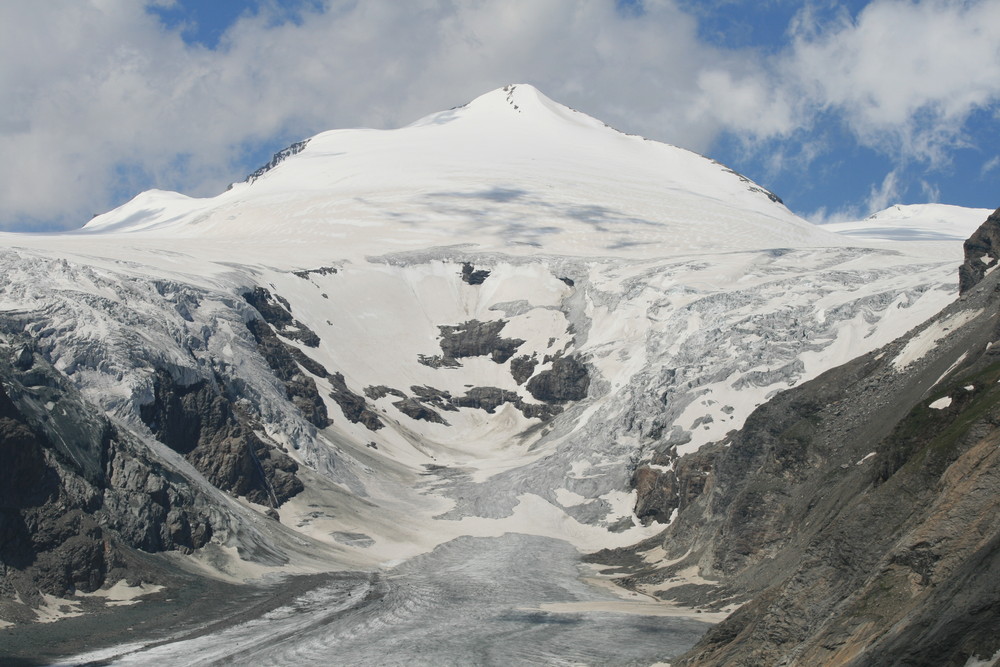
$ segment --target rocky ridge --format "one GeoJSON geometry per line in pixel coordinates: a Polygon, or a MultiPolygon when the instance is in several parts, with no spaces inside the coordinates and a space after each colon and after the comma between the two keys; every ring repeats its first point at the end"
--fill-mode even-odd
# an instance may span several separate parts
{"type": "Polygon", "coordinates": [[[634,551],[598,554],[595,560],[626,565],[628,586],[659,597],[717,608],[739,602],[743,605],[674,665],[965,664],[971,660],[988,660],[1000,650],[995,629],[1000,621],[1000,505],[1000,388],[1000,280],[996,274],[969,273],[1000,229],[1000,215],[994,213],[967,244],[963,298],[903,338],[776,397],[756,410],[737,433],[692,455],[637,468],[632,481],[639,493],[636,513],[659,520],[678,512],[663,536],[634,551]],[[695,569],[701,583],[686,583],[683,575],[695,569]],[[663,559],[651,557],[657,547],[665,550],[663,559]]]}
{"type": "Polygon", "coordinates": [[[31,608],[43,605],[42,596],[64,597],[77,591],[92,592],[109,580],[127,579],[138,584],[149,572],[135,553],[177,550],[189,553],[206,545],[215,535],[232,531],[232,521],[213,507],[213,501],[182,475],[148,452],[133,436],[93,410],[74,387],[33,349],[31,341],[8,335],[0,350],[0,374],[5,382],[0,397],[0,501],[0,613],[7,618],[21,620],[33,619],[31,608]]]}

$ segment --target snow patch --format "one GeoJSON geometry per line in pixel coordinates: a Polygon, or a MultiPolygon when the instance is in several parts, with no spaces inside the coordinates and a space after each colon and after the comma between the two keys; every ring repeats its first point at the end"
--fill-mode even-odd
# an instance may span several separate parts
{"type": "Polygon", "coordinates": [[[952,404],[953,400],[950,396],[946,396],[932,402],[927,406],[930,408],[940,410],[944,409],[948,407],[952,404]]]}
{"type": "Polygon", "coordinates": [[[956,361],[951,364],[946,371],[942,373],[932,386],[931,388],[935,387],[951,374],[951,372],[961,364],[965,360],[968,355],[968,352],[963,352],[956,361]]]}
{"type": "Polygon", "coordinates": [[[76,592],[75,596],[80,597],[103,598],[108,606],[129,606],[139,602],[139,598],[164,590],[164,586],[142,582],[135,586],[131,586],[124,580],[120,580],[110,587],[105,589],[100,589],[91,593],[76,592]]]}
{"type": "Polygon", "coordinates": [[[36,616],[37,622],[44,623],[51,623],[68,618],[76,617],[84,614],[81,608],[80,602],[61,598],[48,594],[42,594],[43,605],[33,610],[36,616]]]}
{"type": "Polygon", "coordinates": [[[974,655],[969,658],[963,667],[994,667],[1000,663],[1000,649],[992,656],[985,659],[979,658],[978,656],[974,655]]]}
{"type": "Polygon", "coordinates": [[[958,312],[938,321],[934,322],[912,338],[907,343],[893,361],[894,368],[900,370],[920,359],[936,347],[937,343],[951,331],[966,324],[980,315],[984,311],[981,309],[972,309],[958,312]]]}
{"type": "Polygon", "coordinates": [[[587,502],[589,500],[585,497],[564,488],[560,488],[555,490],[554,494],[557,502],[564,507],[578,506],[587,502]]]}

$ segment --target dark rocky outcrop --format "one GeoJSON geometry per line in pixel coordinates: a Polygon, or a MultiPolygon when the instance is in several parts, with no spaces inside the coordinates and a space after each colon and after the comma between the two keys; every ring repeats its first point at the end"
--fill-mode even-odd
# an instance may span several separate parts
{"type": "Polygon", "coordinates": [[[418,356],[418,363],[435,369],[444,368],[459,368],[462,366],[460,362],[452,358],[447,358],[440,355],[435,355],[431,356],[420,354],[418,356]]]}
{"type": "MultiPolygon", "coordinates": [[[[948,332],[926,356],[906,362],[898,361],[906,342],[932,321],[902,339],[774,397],[751,414],[742,429],[716,444],[675,462],[674,478],[640,467],[633,479],[639,494],[637,510],[655,518],[676,507],[680,512],[658,543],[667,551],[664,564],[649,566],[633,560],[628,585],[659,584],[695,565],[702,577],[719,583],[666,588],[663,597],[716,608],[735,601],[745,603],[685,655],[672,665],[829,664],[862,665],[907,664],[964,665],[974,658],[986,661],[1000,650],[1000,453],[1000,349],[992,343],[1000,338],[1000,275],[991,272],[967,290],[963,299],[944,310],[937,321],[968,310],[969,322],[948,332]],[[692,488],[690,470],[704,471],[705,456],[712,458],[707,474],[692,488]]],[[[597,561],[628,563],[633,556],[609,551],[595,557],[597,561]]],[[[987,245],[984,228],[975,243],[987,245]]]]}
{"type": "Polygon", "coordinates": [[[718,448],[704,447],[697,452],[689,456],[677,458],[675,454],[655,456],[649,464],[637,466],[631,478],[631,485],[637,492],[637,502],[634,510],[637,517],[646,525],[653,522],[668,523],[675,509],[682,511],[704,491],[718,448]]]}
{"type": "Polygon", "coordinates": [[[514,355],[517,348],[525,342],[520,339],[501,338],[499,334],[507,323],[504,319],[484,322],[471,320],[459,325],[440,325],[440,345],[443,355],[428,357],[421,355],[419,362],[432,367],[455,367],[460,366],[457,359],[481,356],[489,356],[496,364],[504,363],[514,355]]]}
{"type": "Polygon", "coordinates": [[[489,414],[493,414],[498,407],[506,403],[511,403],[520,408],[523,404],[522,399],[514,392],[492,387],[475,387],[468,390],[464,396],[457,398],[454,402],[457,406],[484,410],[489,414]]]}
{"type": "Polygon", "coordinates": [[[280,340],[268,324],[262,320],[252,320],[246,324],[257,344],[258,350],[264,358],[275,375],[284,385],[289,398],[309,422],[320,428],[324,428],[330,424],[325,403],[319,393],[314,380],[302,373],[299,364],[308,371],[321,377],[329,375],[322,365],[313,361],[295,347],[280,340]]]}
{"type": "Polygon", "coordinates": [[[399,390],[383,385],[373,385],[365,388],[364,391],[365,396],[372,400],[377,400],[388,395],[393,395],[402,398],[406,398],[406,394],[399,390]]]}
{"type": "Polygon", "coordinates": [[[297,271],[293,271],[293,275],[308,280],[310,275],[314,274],[319,275],[334,275],[338,273],[338,269],[334,267],[318,267],[320,268],[297,271]]]}
{"type": "Polygon", "coordinates": [[[379,387],[366,390],[377,390],[368,395],[381,397],[390,393],[400,396],[404,399],[393,403],[401,412],[412,418],[448,425],[438,411],[447,411],[456,412],[461,408],[478,409],[493,415],[500,406],[510,403],[526,417],[549,420],[562,412],[562,407],[558,405],[527,403],[515,392],[494,387],[470,387],[463,396],[453,396],[449,391],[426,386],[411,386],[412,398],[398,391],[379,387]]]}
{"type": "Polygon", "coordinates": [[[367,402],[365,398],[353,392],[348,388],[344,376],[338,372],[328,376],[332,389],[330,396],[337,402],[347,419],[353,423],[361,423],[370,430],[375,431],[383,427],[384,423],[375,411],[367,402]]]}
{"type": "MultiPolygon", "coordinates": [[[[321,364],[308,356],[302,350],[290,345],[285,346],[292,359],[310,373],[318,377],[325,378],[329,377],[330,375],[326,368],[321,364]]],[[[261,332],[262,337],[266,336],[266,332],[261,332]]],[[[295,377],[293,372],[292,377],[295,377]]]]}
{"type": "Polygon", "coordinates": [[[453,398],[450,392],[425,385],[421,386],[414,385],[410,387],[416,399],[422,403],[429,404],[446,411],[457,411],[458,409],[453,402],[453,398]]]}
{"type": "Polygon", "coordinates": [[[581,400],[586,397],[590,382],[589,374],[578,354],[555,358],[552,363],[552,368],[537,374],[528,381],[526,388],[536,400],[547,402],[559,402],[581,400]]]}
{"type": "Polygon", "coordinates": [[[215,486],[236,496],[245,496],[252,502],[276,508],[304,488],[296,473],[298,465],[285,454],[263,442],[225,396],[217,384],[204,380],[185,386],[179,385],[168,372],[160,370],[155,377],[153,402],[140,406],[140,416],[161,442],[181,454],[215,486]]]}
{"type": "Polygon", "coordinates": [[[405,415],[417,420],[427,421],[428,422],[449,425],[439,413],[413,398],[408,398],[395,402],[392,404],[405,415]]]}
{"type": "Polygon", "coordinates": [[[257,169],[246,177],[245,182],[251,184],[268,172],[276,167],[282,162],[288,158],[299,153],[306,147],[308,140],[303,140],[292,144],[274,154],[269,162],[257,169]]]}
{"type": "Polygon", "coordinates": [[[964,244],[964,261],[959,271],[960,286],[960,293],[964,294],[981,281],[988,269],[995,267],[1000,257],[1000,208],[982,224],[964,244]]]}
{"type": "Polygon", "coordinates": [[[257,287],[252,290],[243,294],[244,300],[259,312],[264,321],[280,334],[286,338],[300,342],[308,347],[318,347],[320,340],[317,334],[292,316],[289,303],[280,297],[274,298],[269,291],[261,287],[257,287]]]}
{"type": "Polygon", "coordinates": [[[91,592],[109,581],[141,577],[153,581],[133,551],[193,550],[206,545],[214,533],[208,505],[182,476],[167,470],[87,403],[70,382],[25,343],[12,355],[13,365],[4,360],[11,350],[5,347],[0,354],[0,484],[0,616],[12,620],[30,620],[33,616],[16,599],[31,607],[41,603],[40,594],[66,596],[77,590],[91,592]]]}
{"type": "Polygon", "coordinates": [[[301,350],[280,340],[265,322],[256,319],[247,324],[257,343],[259,349],[278,378],[284,383],[288,396],[309,422],[320,428],[325,428],[331,424],[326,406],[317,389],[315,381],[301,373],[296,364],[315,376],[329,380],[331,387],[330,396],[339,406],[347,419],[353,423],[361,423],[374,432],[385,425],[365,398],[350,390],[343,375],[339,372],[331,373],[320,363],[312,359],[301,350]]]}
{"type": "Polygon", "coordinates": [[[508,403],[512,405],[528,418],[535,418],[546,421],[551,419],[562,412],[562,407],[557,405],[527,403],[515,392],[492,387],[472,387],[462,396],[454,399],[454,404],[460,407],[480,409],[492,415],[500,405],[508,403]]]}
{"type": "Polygon", "coordinates": [[[530,378],[538,364],[537,356],[520,355],[512,359],[510,367],[512,376],[517,385],[521,385],[530,378]]]}
{"type": "Polygon", "coordinates": [[[486,279],[490,275],[491,271],[483,269],[477,271],[471,263],[463,263],[461,275],[463,281],[470,285],[482,285],[486,279]]]}

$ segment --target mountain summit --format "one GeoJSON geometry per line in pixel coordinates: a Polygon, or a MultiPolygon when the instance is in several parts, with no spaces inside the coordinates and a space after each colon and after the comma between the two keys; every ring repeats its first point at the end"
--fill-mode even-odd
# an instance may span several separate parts
{"type": "Polygon", "coordinates": [[[599,121],[554,102],[529,85],[519,84],[494,90],[461,107],[428,116],[408,126],[393,130],[337,130],[321,133],[278,154],[266,168],[217,197],[199,200],[157,191],[145,193],[125,205],[86,224],[85,232],[137,232],[169,235],[334,238],[370,253],[378,246],[384,249],[465,242],[487,249],[541,249],[551,252],[596,255],[662,256],[699,248],[709,235],[719,247],[741,248],[840,244],[840,239],[794,216],[772,194],[726,167],[686,150],[618,132],[599,121]]]}

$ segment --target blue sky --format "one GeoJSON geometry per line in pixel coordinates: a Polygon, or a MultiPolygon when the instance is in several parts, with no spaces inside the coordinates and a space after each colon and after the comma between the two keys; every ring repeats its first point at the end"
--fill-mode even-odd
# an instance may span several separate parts
{"type": "Polygon", "coordinates": [[[622,129],[703,153],[741,172],[780,195],[794,212],[815,221],[859,218],[895,203],[938,202],[991,209],[1000,205],[1000,8],[995,0],[499,0],[95,0],[13,0],[0,5],[0,147],[7,159],[0,166],[0,229],[69,229],[149,188],[174,189],[195,196],[214,195],[293,141],[337,127],[399,127],[431,112],[455,106],[509,82],[531,82],[549,96],[622,129]]]}

